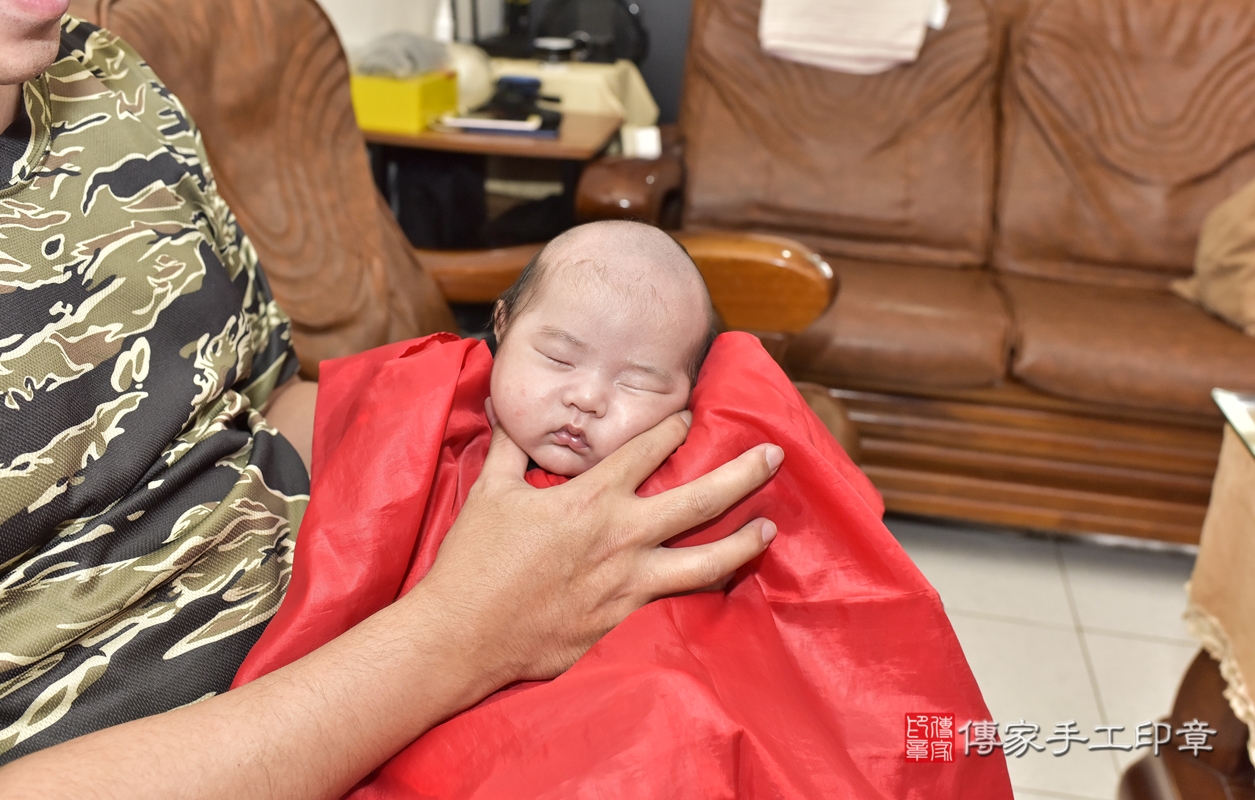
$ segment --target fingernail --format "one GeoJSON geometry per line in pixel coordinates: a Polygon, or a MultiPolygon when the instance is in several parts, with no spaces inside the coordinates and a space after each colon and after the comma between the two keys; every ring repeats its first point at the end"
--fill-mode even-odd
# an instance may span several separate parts
{"type": "Polygon", "coordinates": [[[784,458],[784,451],[779,447],[775,445],[769,445],[766,449],[766,460],[770,470],[774,473],[780,466],[784,458]]]}
{"type": "Polygon", "coordinates": [[[764,546],[768,545],[776,537],[778,530],[776,525],[771,520],[764,520],[760,528],[760,532],[764,546]]]}
{"type": "Polygon", "coordinates": [[[680,416],[687,426],[691,427],[692,421],[692,415],[691,411],[684,410],[680,412],[680,416]]]}

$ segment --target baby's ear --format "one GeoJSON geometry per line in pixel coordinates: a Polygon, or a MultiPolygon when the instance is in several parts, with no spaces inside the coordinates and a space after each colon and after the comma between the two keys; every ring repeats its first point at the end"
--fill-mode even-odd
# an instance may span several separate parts
{"type": "Polygon", "coordinates": [[[494,302],[491,316],[492,332],[499,343],[506,324],[508,320],[504,302],[499,299],[494,302]]]}

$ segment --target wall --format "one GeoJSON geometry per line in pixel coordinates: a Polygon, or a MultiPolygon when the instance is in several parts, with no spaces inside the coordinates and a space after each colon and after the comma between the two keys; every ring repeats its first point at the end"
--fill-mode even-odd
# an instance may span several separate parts
{"type": "MultiPolygon", "coordinates": [[[[425,36],[431,36],[439,0],[318,0],[331,19],[346,50],[350,51],[367,43],[378,36],[397,30],[406,31],[425,36]]],[[[490,35],[500,30],[502,11],[502,0],[477,0],[480,35],[490,35]]],[[[460,40],[471,37],[471,4],[476,0],[456,0],[460,40]]]]}
{"type": "Polygon", "coordinates": [[[640,6],[642,18],[650,34],[651,43],[649,55],[641,66],[641,71],[660,108],[660,121],[664,123],[675,122],[679,109],[689,31],[691,0],[632,0],[640,6]]]}
{"type": "Polygon", "coordinates": [[[437,0],[318,0],[329,16],[345,49],[349,51],[366,43],[378,36],[394,30],[405,30],[421,35],[430,35],[437,0]]]}
{"type": "MultiPolygon", "coordinates": [[[[627,0],[639,6],[642,20],[650,35],[650,52],[640,67],[642,74],[660,108],[660,123],[675,122],[679,107],[688,37],[691,0],[627,0]]],[[[532,0],[534,17],[539,18],[550,0],[532,0]]]]}

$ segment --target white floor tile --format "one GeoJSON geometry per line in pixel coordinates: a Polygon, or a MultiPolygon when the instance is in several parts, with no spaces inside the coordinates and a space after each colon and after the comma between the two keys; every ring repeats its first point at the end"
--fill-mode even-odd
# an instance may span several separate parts
{"type": "MultiPolygon", "coordinates": [[[[1199,650],[1197,645],[1175,644],[1118,637],[1088,632],[1084,634],[1104,707],[1110,724],[1125,726],[1126,732],[1117,736],[1117,741],[1132,741],[1135,727],[1145,721],[1158,720],[1169,713],[1182,677],[1199,650]]],[[[1114,751],[1122,769],[1146,753],[1142,750],[1127,753],[1114,751]]]]}
{"type": "Polygon", "coordinates": [[[1109,752],[1090,752],[1082,743],[1063,756],[1051,755],[1061,745],[1045,743],[1059,722],[1076,720],[1081,736],[1091,736],[1102,720],[1076,630],[964,616],[952,615],[952,622],[992,714],[1004,731],[1006,723],[1024,720],[1042,727],[1036,742],[1048,748],[1045,752],[1030,751],[1018,758],[1007,759],[1013,785],[1027,791],[1045,792],[1047,796],[1114,798],[1119,773],[1109,752]]]}
{"type": "Polygon", "coordinates": [[[995,531],[972,531],[913,519],[889,516],[885,523],[925,576],[939,592],[947,611],[1048,623],[1072,627],[1074,623],[1054,546],[1050,541],[995,531]]]}
{"type": "Polygon", "coordinates": [[[1186,604],[1185,582],[1190,578],[1194,557],[1178,553],[1145,551],[1080,542],[1066,541],[1059,544],[1081,624],[1087,630],[1123,632],[1164,638],[1186,644],[1193,642],[1182,619],[1186,604]]]}
{"type": "Polygon", "coordinates": [[[1018,800],[1036,800],[1040,798],[1051,800],[1111,800],[1111,796],[1105,797],[1098,797],[1087,795],[1078,795],[1066,793],[1033,791],[1019,787],[1013,787],[1014,797],[1018,800]]]}

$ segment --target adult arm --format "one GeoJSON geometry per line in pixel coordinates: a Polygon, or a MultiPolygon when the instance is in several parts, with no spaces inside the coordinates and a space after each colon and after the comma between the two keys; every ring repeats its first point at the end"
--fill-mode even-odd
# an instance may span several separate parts
{"type": "Polygon", "coordinates": [[[426,578],[409,594],[306,657],[234,691],[183,708],[99,731],[19,759],[0,771],[0,796],[7,798],[104,797],[137,798],[332,798],[341,796],[372,769],[435,724],[515,679],[552,677],[567,668],[601,636],[635,609],[657,597],[708,585],[760,553],[775,534],[774,524],[758,519],[725,539],[698,547],[667,549],[660,542],[715,516],[768,479],[784,457],[780,448],[763,444],[692,483],[649,498],[636,497],[635,489],[685,438],[689,419],[684,411],[634,439],[595,468],[561,486],[537,491],[522,481],[527,456],[496,426],[485,466],[426,578]]]}
{"type": "Polygon", "coordinates": [[[311,468],[315,404],[318,382],[305,381],[298,376],[293,376],[273,391],[261,411],[269,423],[281,433],[296,449],[308,472],[311,468]]]}

